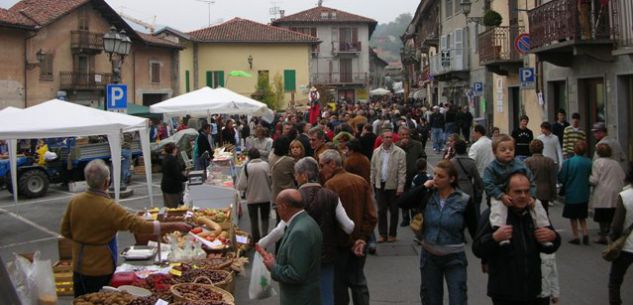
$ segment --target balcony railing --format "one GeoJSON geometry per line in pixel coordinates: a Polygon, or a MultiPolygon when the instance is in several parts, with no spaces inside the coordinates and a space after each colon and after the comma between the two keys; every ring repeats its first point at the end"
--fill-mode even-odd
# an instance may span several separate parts
{"type": "Polygon", "coordinates": [[[67,72],[60,72],[60,89],[85,90],[95,90],[104,89],[105,86],[112,81],[112,75],[109,73],[89,73],[67,72]]]}
{"type": "Polygon", "coordinates": [[[429,61],[430,65],[431,74],[436,75],[443,74],[451,72],[456,72],[469,70],[468,58],[468,54],[469,50],[465,49],[449,49],[445,50],[441,50],[437,55],[431,56],[429,61]]]}
{"type": "Polygon", "coordinates": [[[520,55],[513,46],[514,41],[513,37],[515,37],[519,34],[524,32],[524,28],[516,26],[511,27],[505,26],[492,28],[480,34],[478,38],[479,40],[479,56],[480,64],[484,64],[499,61],[515,61],[520,60],[520,55]]]}
{"type": "Polygon", "coordinates": [[[530,45],[531,49],[537,49],[554,43],[566,41],[580,41],[603,40],[612,38],[612,30],[610,26],[610,5],[601,6],[598,1],[596,6],[592,8],[592,1],[588,0],[554,0],[533,9],[528,12],[530,28],[530,45]]]}
{"type": "Polygon", "coordinates": [[[333,41],[332,44],[332,49],[333,53],[337,53],[352,54],[360,53],[362,49],[362,45],[360,41],[351,42],[337,41],[333,41]]]}
{"type": "Polygon", "coordinates": [[[97,33],[85,31],[71,31],[71,48],[76,49],[84,49],[88,50],[101,51],[103,47],[103,33],[97,33]]]}
{"type": "Polygon", "coordinates": [[[616,31],[616,40],[618,47],[623,48],[633,48],[633,1],[627,0],[611,0],[612,8],[614,12],[614,19],[617,23],[616,31]]]}
{"type": "Polygon", "coordinates": [[[367,84],[369,79],[368,73],[316,73],[311,75],[311,82],[314,84],[326,85],[347,84],[367,84]]]}

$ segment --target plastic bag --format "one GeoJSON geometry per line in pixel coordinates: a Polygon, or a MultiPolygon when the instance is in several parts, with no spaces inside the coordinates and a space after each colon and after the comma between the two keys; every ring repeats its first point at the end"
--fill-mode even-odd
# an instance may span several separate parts
{"type": "Polygon", "coordinates": [[[272,286],[272,279],[269,271],[264,264],[262,258],[260,254],[256,252],[254,255],[251,277],[249,285],[249,299],[263,299],[271,297],[277,294],[276,293],[272,286]]]}
{"type": "Polygon", "coordinates": [[[19,297],[23,305],[53,305],[57,304],[57,299],[55,283],[51,261],[40,259],[40,254],[38,250],[33,256],[33,263],[29,262],[26,258],[15,254],[15,259],[13,263],[9,265],[9,271],[11,279],[15,287],[19,297]]]}

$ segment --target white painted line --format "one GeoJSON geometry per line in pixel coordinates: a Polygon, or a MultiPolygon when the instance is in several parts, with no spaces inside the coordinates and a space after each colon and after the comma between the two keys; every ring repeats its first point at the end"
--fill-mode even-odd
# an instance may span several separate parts
{"type": "Polygon", "coordinates": [[[74,193],[66,191],[51,189],[49,189],[49,191],[62,194],[73,196],[77,194],[78,193],[74,193]]]}
{"type": "Polygon", "coordinates": [[[30,220],[14,213],[7,210],[3,209],[0,208],[0,212],[6,213],[6,214],[15,218],[41,231],[57,238],[63,237],[57,232],[54,232],[30,220]]]}
{"type": "Polygon", "coordinates": [[[11,248],[15,247],[20,246],[38,243],[47,241],[52,240],[56,240],[59,238],[55,237],[46,237],[44,238],[27,241],[14,243],[0,246],[0,249],[4,249],[11,248]]]}
{"type": "MultiPolygon", "coordinates": [[[[18,201],[18,205],[19,207],[42,203],[47,203],[58,200],[67,199],[68,199],[74,196],[76,194],[72,194],[72,195],[61,196],[42,199],[23,202],[25,201],[18,201]]],[[[0,205],[0,208],[16,207],[14,203],[10,203],[12,204],[0,205]]],[[[11,202],[13,202],[12,200],[11,198],[11,202]]]]}

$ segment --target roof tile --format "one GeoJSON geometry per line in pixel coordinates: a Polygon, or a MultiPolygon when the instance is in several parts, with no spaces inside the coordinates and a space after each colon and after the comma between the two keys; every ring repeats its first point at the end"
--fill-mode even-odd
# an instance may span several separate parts
{"type": "Polygon", "coordinates": [[[23,15],[19,13],[13,12],[9,10],[0,8],[0,24],[3,24],[11,26],[24,27],[29,28],[35,26],[35,23],[27,18],[23,15]]]}
{"type": "Polygon", "coordinates": [[[328,23],[351,22],[371,23],[376,25],[377,21],[373,19],[357,15],[343,11],[323,6],[318,6],[313,8],[280,18],[273,21],[273,25],[277,25],[281,23],[293,23],[297,22],[302,23],[328,23]]]}
{"type": "Polygon", "coordinates": [[[203,42],[243,42],[266,43],[318,43],[319,39],[311,36],[281,28],[276,27],[259,23],[249,20],[239,18],[235,18],[221,24],[187,33],[194,39],[203,42]]]}
{"type": "Polygon", "coordinates": [[[46,25],[56,20],[56,19],[78,7],[88,2],[90,0],[66,0],[62,1],[56,0],[22,0],[9,9],[12,13],[20,13],[32,20],[41,26],[46,25]]]}
{"type": "Polygon", "coordinates": [[[183,48],[180,44],[169,41],[153,35],[140,32],[137,31],[137,34],[147,43],[151,45],[163,46],[168,47],[179,48],[183,48]]]}

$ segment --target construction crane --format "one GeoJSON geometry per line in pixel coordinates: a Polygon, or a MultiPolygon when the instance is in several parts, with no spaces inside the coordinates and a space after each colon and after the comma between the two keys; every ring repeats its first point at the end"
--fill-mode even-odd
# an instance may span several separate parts
{"type": "Polygon", "coordinates": [[[156,29],[155,25],[156,21],[156,16],[153,16],[153,20],[151,24],[131,16],[124,13],[123,10],[124,7],[121,7],[120,11],[118,12],[120,16],[127,20],[139,25],[143,27],[152,33],[154,33],[156,29]]]}

